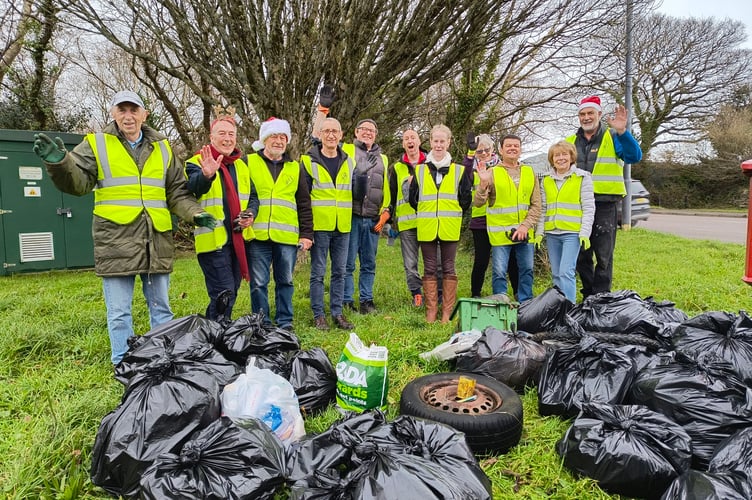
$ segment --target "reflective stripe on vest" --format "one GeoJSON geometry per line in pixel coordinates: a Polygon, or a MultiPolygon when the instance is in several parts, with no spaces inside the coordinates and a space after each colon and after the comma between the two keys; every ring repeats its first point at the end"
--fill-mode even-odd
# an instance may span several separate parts
{"type": "MultiPolygon", "coordinates": [[[[215,251],[223,247],[228,241],[228,237],[224,222],[225,216],[223,198],[223,183],[220,172],[218,170],[208,192],[198,198],[199,205],[217,219],[218,223],[213,229],[199,226],[194,228],[194,239],[196,253],[203,253],[215,251]]],[[[250,179],[249,168],[243,160],[237,159],[234,163],[236,173],[238,193],[240,202],[240,210],[246,210],[250,196],[250,179]]],[[[247,241],[254,239],[254,232],[252,226],[243,230],[243,238],[247,241]]],[[[200,155],[196,155],[185,162],[200,166],[200,155]]]]}
{"type": "MultiPolygon", "coordinates": [[[[520,178],[518,188],[504,167],[492,168],[495,193],[494,205],[487,207],[487,228],[489,235],[489,240],[492,246],[510,245],[515,243],[506,236],[507,232],[518,227],[524,220],[527,215],[531,198],[536,180],[532,167],[523,164],[520,168],[520,178]]],[[[533,235],[532,227],[529,234],[533,235]]]]}
{"type": "MultiPolygon", "coordinates": [[[[600,194],[617,195],[626,196],[626,191],[623,174],[623,162],[617,157],[610,129],[604,131],[601,143],[598,150],[592,173],[593,187],[594,194],[600,194]]],[[[577,135],[568,136],[566,140],[575,145],[577,135]]]]}
{"type": "Polygon", "coordinates": [[[582,176],[575,174],[570,174],[563,182],[560,188],[551,176],[547,176],[542,180],[546,199],[546,207],[544,227],[545,231],[550,231],[556,229],[574,232],[580,232],[582,217],[581,194],[582,176]]]}
{"type": "Polygon", "coordinates": [[[126,225],[131,223],[146,209],[155,229],[160,232],[172,230],[172,220],[167,206],[165,188],[165,175],[172,161],[172,151],[166,139],[152,143],[152,151],[140,172],[136,163],[117,136],[103,133],[95,133],[86,136],[96,159],[98,168],[96,189],[94,191],[94,214],[117,224],[126,225]]]}
{"type": "Polygon", "coordinates": [[[352,214],[352,173],[354,169],[354,160],[350,157],[341,165],[337,173],[335,185],[327,168],[319,163],[313,161],[309,155],[302,155],[301,160],[306,170],[312,179],[311,201],[315,231],[332,231],[336,229],[340,232],[347,233],[351,232],[352,214]]]}
{"type": "Polygon", "coordinates": [[[417,228],[417,217],[416,212],[409,203],[402,195],[401,187],[410,175],[409,169],[408,165],[403,162],[397,162],[394,166],[395,173],[397,177],[397,195],[395,214],[399,231],[417,228]]]}
{"type": "Polygon", "coordinates": [[[462,211],[457,196],[460,181],[464,167],[451,162],[447,173],[438,188],[430,173],[427,165],[421,164],[416,167],[416,174],[419,184],[419,196],[417,212],[417,241],[434,241],[438,238],[442,241],[459,241],[462,219],[462,211]]]}
{"type": "Polygon", "coordinates": [[[299,184],[300,168],[296,161],[286,161],[275,183],[273,179],[265,160],[257,153],[249,156],[248,161],[251,180],[257,192],[260,204],[258,214],[253,223],[253,228],[257,240],[264,241],[270,240],[277,243],[296,245],[299,239],[299,231],[296,200],[295,195],[299,184]]]}
{"type": "MultiPolygon", "coordinates": [[[[487,212],[488,203],[487,202],[482,205],[483,206],[477,207],[473,205],[471,211],[471,218],[481,217],[485,217],[487,212]]],[[[475,192],[479,186],[480,180],[477,170],[473,175],[473,191],[475,192]]]]}

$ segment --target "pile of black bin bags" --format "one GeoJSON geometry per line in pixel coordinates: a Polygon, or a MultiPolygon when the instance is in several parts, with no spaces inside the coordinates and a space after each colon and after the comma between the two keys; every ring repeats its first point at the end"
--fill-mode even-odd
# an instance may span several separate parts
{"type": "Polygon", "coordinates": [[[575,420],[556,446],[565,466],[577,473],[598,480],[601,487],[611,493],[640,498],[687,499],[752,499],[752,319],[745,313],[707,312],[690,319],[670,302],[657,302],[629,290],[591,296],[577,306],[569,302],[558,289],[552,288],[518,307],[518,332],[506,332],[487,327],[477,344],[456,359],[457,370],[473,372],[493,377],[522,391],[527,387],[537,387],[540,414],[575,420]]]}
{"type": "Polygon", "coordinates": [[[262,317],[254,313],[223,326],[197,315],[176,319],[140,337],[131,337],[127,354],[115,370],[115,378],[125,385],[125,393],[118,407],[102,419],[92,451],[91,481],[113,495],[129,498],[160,499],[267,499],[284,490],[294,499],[376,499],[419,498],[424,499],[491,498],[491,485],[466,443],[463,435],[442,424],[402,417],[388,424],[380,411],[345,415],[326,431],[286,445],[261,421],[254,419],[235,421],[221,415],[220,392],[240,375],[249,361],[259,368],[267,368],[289,380],[296,393],[303,416],[312,415],[329,406],[335,400],[336,374],[327,354],[320,348],[302,351],[297,338],[290,331],[262,326],[262,317]]]}

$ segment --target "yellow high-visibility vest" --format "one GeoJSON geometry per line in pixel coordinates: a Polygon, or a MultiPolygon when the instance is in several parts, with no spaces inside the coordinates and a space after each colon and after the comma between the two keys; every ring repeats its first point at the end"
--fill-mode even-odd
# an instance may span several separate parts
{"type": "Polygon", "coordinates": [[[409,203],[404,198],[401,193],[401,187],[406,180],[410,175],[409,169],[408,165],[401,161],[394,164],[395,174],[397,178],[397,196],[395,212],[395,217],[400,231],[417,228],[417,217],[416,212],[409,203]]]}
{"type": "Polygon", "coordinates": [[[340,167],[336,177],[336,181],[332,180],[330,173],[325,166],[312,161],[310,155],[302,155],[301,160],[304,167],[313,180],[311,192],[311,199],[314,227],[314,231],[330,231],[337,230],[343,233],[351,232],[352,216],[352,173],[354,169],[354,161],[348,156],[345,162],[340,167]]]}
{"type": "MultiPolygon", "coordinates": [[[[202,208],[216,218],[218,222],[214,229],[200,226],[194,228],[194,240],[196,253],[205,253],[215,251],[223,247],[228,241],[228,236],[224,223],[223,184],[220,172],[217,172],[208,192],[199,197],[198,201],[202,208]]],[[[248,205],[251,190],[250,185],[250,175],[248,165],[239,157],[234,163],[236,173],[238,194],[240,202],[240,210],[245,210],[248,205]]],[[[250,226],[243,230],[243,237],[247,242],[254,238],[254,229],[250,226]]],[[[200,153],[185,161],[199,166],[200,153]]]]}
{"type": "MultiPolygon", "coordinates": [[[[487,207],[487,229],[489,236],[489,240],[492,246],[510,245],[520,242],[509,239],[506,234],[509,230],[516,229],[522,223],[527,215],[536,179],[532,167],[523,164],[520,168],[519,188],[504,168],[500,167],[492,168],[494,185],[496,193],[494,204],[487,207]]],[[[534,228],[530,228],[529,232],[530,236],[534,236],[534,228]]]]}
{"type": "Polygon", "coordinates": [[[574,173],[566,178],[559,189],[555,181],[550,175],[544,178],[543,183],[546,199],[546,209],[544,223],[545,232],[557,229],[574,232],[580,231],[583,213],[581,202],[581,194],[582,176],[574,173]]]}
{"type": "Polygon", "coordinates": [[[96,159],[98,168],[96,189],[94,191],[94,214],[117,224],[124,225],[132,223],[145,209],[149,215],[156,231],[165,232],[172,229],[172,221],[167,205],[165,187],[165,175],[172,161],[172,151],[166,139],[152,143],[153,150],[140,172],[136,163],[117,136],[100,132],[86,136],[96,159]]]}
{"type": "MultiPolygon", "coordinates": [[[[610,129],[604,131],[601,143],[598,150],[592,173],[593,189],[594,194],[602,194],[626,196],[626,191],[623,174],[623,162],[617,157],[610,129]]],[[[575,145],[577,135],[575,134],[570,136],[566,140],[575,145]]]]}
{"type": "Polygon", "coordinates": [[[451,163],[447,173],[438,188],[426,164],[416,165],[416,174],[419,185],[419,197],[417,211],[417,241],[432,241],[436,239],[443,241],[459,241],[462,219],[462,209],[457,198],[459,185],[464,169],[462,165],[451,163]]]}
{"type": "Polygon", "coordinates": [[[297,245],[299,238],[299,228],[295,195],[298,188],[300,172],[299,164],[295,161],[286,161],[275,182],[264,159],[256,153],[248,156],[248,164],[250,172],[251,181],[255,187],[260,203],[259,210],[253,224],[256,239],[262,241],[270,240],[277,243],[297,245]]]}

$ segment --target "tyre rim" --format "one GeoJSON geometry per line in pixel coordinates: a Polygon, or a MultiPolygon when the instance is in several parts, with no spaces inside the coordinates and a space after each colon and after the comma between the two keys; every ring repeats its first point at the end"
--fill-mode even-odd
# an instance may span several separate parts
{"type": "Polygon", "coordinates": [[[457,390],[458,380],[453,380],[437,382],[429,384],[422,388],[420,396],[424,403],[436,409],[458,414],[483,414],[493,412],[502,406],[503,400],[499,394],[480,383],[476,383],[474,394],[477,397],[471,401],[463,401],[457,398],[457,390]]]}

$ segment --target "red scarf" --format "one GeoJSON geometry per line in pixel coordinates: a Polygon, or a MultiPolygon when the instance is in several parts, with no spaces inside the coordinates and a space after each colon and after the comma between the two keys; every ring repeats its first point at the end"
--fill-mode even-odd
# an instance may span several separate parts
{"type": "MultiPolygon", "coordinates": [[[[240,211],[240,202],[237,189],[233,182],[228,166],[233,164],[241,155],[240,150],[236,149],[229,155],[224,155],[220,168],[220,175],[225,189],[224,190],[230,212],[230,220],[233,221],[238,218],[240,211]]],[[[241,232],[237,232],[230,230],[234,251],[239,264],[241,275],[244,280],[250,282],[250,274],[245,249],[245,243],[241,232]]],[[[213,158],[216,159],[221,155],[211,144],[211,150],[213,158]]]]}

